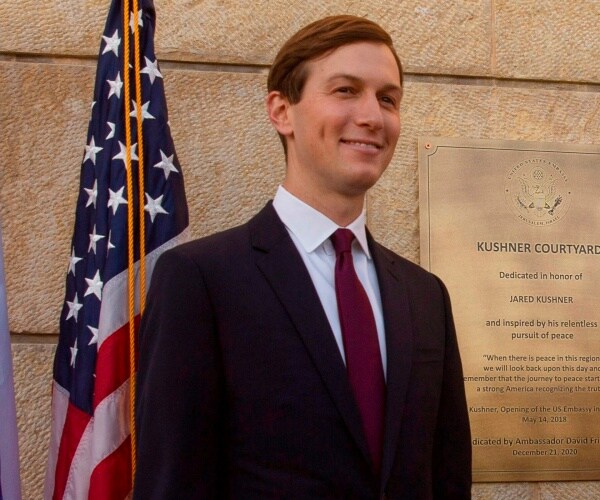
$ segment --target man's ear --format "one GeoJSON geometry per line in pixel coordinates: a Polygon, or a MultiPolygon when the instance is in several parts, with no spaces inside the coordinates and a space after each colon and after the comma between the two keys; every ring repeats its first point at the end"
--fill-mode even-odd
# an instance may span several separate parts
{"type": "Polygon", "coordinates": [[[265,100],[268,116],[273,126],[280,135],[287,137],[291,136],[293,132],[293,128],[290,119],[290,115],[289,111],[291,106],[287,98],[282,95],[280,91],[270,91],[265,100]]]}

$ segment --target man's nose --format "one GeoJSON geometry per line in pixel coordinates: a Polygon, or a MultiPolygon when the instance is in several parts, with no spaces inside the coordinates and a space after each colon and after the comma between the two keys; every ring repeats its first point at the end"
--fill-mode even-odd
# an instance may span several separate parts
{"type": "Polygon", "coordinates": [[[383,128],[383,116],[380,102],[378,96],[372,93],[365,92],[358,101],[357,106],[355,119],[357,123],[362,126],[367,126],[372,129],[379,129],[383,128]]]}

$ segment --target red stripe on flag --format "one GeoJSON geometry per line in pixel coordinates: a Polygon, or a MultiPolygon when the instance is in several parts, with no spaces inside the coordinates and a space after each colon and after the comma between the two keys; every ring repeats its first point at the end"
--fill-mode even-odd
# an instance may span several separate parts
{"type": "Polygon", "coordinates": [[[69,403],[65,423],[61,437],[57,461],[55,476],[55,483],[53,499],[62,499],[66,488],[66,484],[73,458],[78,447],[82,436],[91,418],[91,416],[69,403]]]}
{"type": "MultiPolygon", "coordinates": [[[[96,377],[94,391],[93,407],[95,409],[102,400],[113,392],[119,387],[128,379],[130,374],[129,363],[129,322],[118,329],[105,340],[101,345],[98,352],[96,364],[96,377]]],[[[135,318],[135,324],[136,332],[139,325],[139,314],[135,318]]]]}
{"type": "Polygon", "coordinates": [[[88,498],[90,500],[123,499],[132,491],[131,448],[131,440],[129,436],[115,451],[96,466],[91,476],[88,498]]]}

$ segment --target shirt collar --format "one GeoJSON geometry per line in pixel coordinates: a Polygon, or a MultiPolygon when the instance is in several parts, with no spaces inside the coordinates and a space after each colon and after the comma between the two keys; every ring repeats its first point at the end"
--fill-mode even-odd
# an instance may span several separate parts
{"type": "MultiPolygon", "coordinates": [[[[326,216],[287,191],[283,186],[279,186],[272,204],[284,224],[296,237],[307,253],[313,252],[318,247],[328,240],[339,226],[326,216]]],[[[371,257],[367,242],[366,231],[366,212],[364,209],[355,220],[346,227],[352,231],[356,239],[366,256],[370,259],[371,257]]],[[[332,245],[325,245],[326,251],[333,251],[332,245]]]]}

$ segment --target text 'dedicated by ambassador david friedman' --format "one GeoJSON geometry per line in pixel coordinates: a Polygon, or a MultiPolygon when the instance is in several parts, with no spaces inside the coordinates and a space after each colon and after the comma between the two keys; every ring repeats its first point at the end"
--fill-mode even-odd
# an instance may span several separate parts
{"type": "Polygon", "coordinates": [[[600,480],[600,147],[560,144],[462,139],[424,138],[419,140],[421,239],[421,264],[443,279],[449,289],[462,357],[472,431],[475,481],[600,480]]]}

